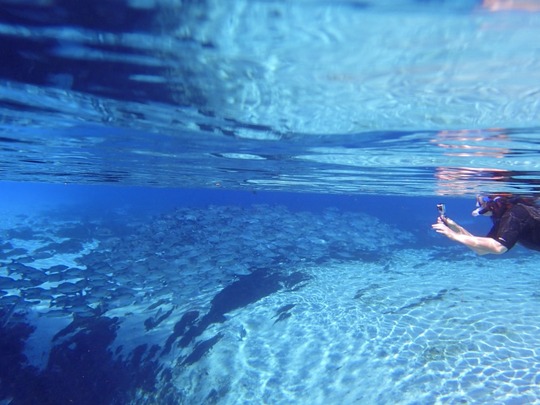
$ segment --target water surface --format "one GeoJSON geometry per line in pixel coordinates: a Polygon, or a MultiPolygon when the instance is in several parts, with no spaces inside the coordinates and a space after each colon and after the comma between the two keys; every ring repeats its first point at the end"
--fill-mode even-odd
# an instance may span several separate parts
{"type": "Polygon", "coordinates": [[[170,187],[202,187],[357,194],[471,195],[479,191],[535,192],[537,183],[539,50],[535,37],[540,24],[534,1],[517,3],[511,11],[506,3],[490,1],[424,2],[409,0],[396,5],[385,1],[302,1],[294,3],[275,1],[147,1],[89,2],[76,7],[68,1],[3,2],[0,26],[5,61],[0,69],[2,179],[16,181],[119,184],[170,187]]]}

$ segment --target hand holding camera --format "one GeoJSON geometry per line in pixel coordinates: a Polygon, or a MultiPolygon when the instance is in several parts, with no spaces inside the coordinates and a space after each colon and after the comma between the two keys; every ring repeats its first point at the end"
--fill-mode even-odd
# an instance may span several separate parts
{"type": "Polygon", "coordinates": [[[441,203],[436,205],[439,213],[439,217],[444,224],[448,226],[447,220],[448,222],[448,220],[446,216],[446,209],[445,204],[441,203]]]}

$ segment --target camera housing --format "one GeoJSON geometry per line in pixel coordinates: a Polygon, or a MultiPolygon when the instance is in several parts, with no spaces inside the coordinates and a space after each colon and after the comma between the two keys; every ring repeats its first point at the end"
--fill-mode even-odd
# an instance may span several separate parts
{"type": "Polygon", "coordinates": [[[437,204],[437,208],[440,216],[443,217],[444,217],[446,213],[446,209],[445,204],[439,203],[441,204],[437,204]]]}

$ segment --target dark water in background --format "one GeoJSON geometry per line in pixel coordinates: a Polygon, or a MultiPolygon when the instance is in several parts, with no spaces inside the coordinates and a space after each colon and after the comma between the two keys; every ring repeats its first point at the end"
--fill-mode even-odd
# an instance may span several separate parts
{"type": "Polygon", "coordinates": [[[487,218],[474,219],[470,214],[475,207],[474,200],[448,197],[405,197],[362,195],[346,195],[252,191],[241,191],[218,189],[175,189],[132,187],[19,183],[9,183],[5,182],[2,190],[5,197],[0,205],[0,209],[8,215],[32,215],[49,211],[79,213],[90,219],[111,216],[117,211],[125,211],[139,217],[152,218],[180,207],[201,209],[213,205],[248,207],[254,205],[283,206],[293,212],[307,211],[315,214],[320,213],[329,208],[352,212],[361,212],[380,218],[385,222],[394,225],[397,233],[401,230],[416,231],[421,234],[430,228],[437,215],[436,204],[445,202],[449,215],[473,230],[489,230],[490,222],[487,218]]]}
{"type": "MultiPolygon", "coordinates": [[[[206,340],[199,337],[205,327],[220,323],[226,312],[275,294],[283,286],[305,285],[296,271],[307,263],[323,266],[335,259],[381,264],[378,286],[397,274],[415,258],[404,250],[429,251],[430,260],[414,264],[403,309],[445,300],[447,292],[434,281],[434,290],[417,297],[412,293],[441,268],[429,269],[429,261],[455,269],[498,266],[495,258],[475,259],[469,251],[435,235],[429,227],[436,217],[435,203],[445,202],[450,216],[475,234],[484,235],[491,225],[486,218],[471,218],[476,193],[499,192],[536,195],[540,184],[539,139],[540,5],[535,1],[507,3],[475,0],[419,1],[240,1],[124,0],[120,1],[0,0],[0,252],[2,329],[0,399],[14,397],[13,404],[48,403],[141,403],[188,403],[192,396],[170,388],[173,373],[182,385],[185,370],[212,353],[212,347],[226,341],[221,332],[206,340]],[[100,245],[81,259],[91,271],[82,276],[83,291],[70,278],[82,275],[76,268],[47,271],[56,254],[72,254],[95,236],[100,245]],[[35,329],[45,333],[51,355],[46,373],[27,366],[25,357],[36,345],[35,329]],[[115,338],[135,318],[153,334],[153,325],[163,322],[159,340],[146,335],[115,338]],[[156,352],[177,344],[183,333],[188,341],[170,365],[156,352]],[[317,256],[317,235],[303,228],[325,234],[337,247],[317,256]],[[36,239],[47,244],[17,255],[11,241],[34,243],[36,239]],[[141,284],[149,290],[140,307],[114,315],[132,304],[141,284]],[[113,345],[127,344],[131,338],[141,345],[110,355],[113,345]],[[31,316],[47,302],[55,315],[31,316]],[[72,244],[58,245],[50,239],[72,234],[72,244]],[[41,254],[47,263],[43,269],[31,261],[41,254]],[[169,248],[171,257],[160,257],[169,248]]],[[[518,246],[505,255],[505,269],[519,269],[529,254],[518,246]]],[[[218,390],[202,395],[209,404],[231,397],[218,390]]],[[[276,316],[291,317],[290,305],[278,308],[276,316]]],[[[327,398],[343,399],[347,389],[327,398]]],[[[454,285],[462,285],[459,273],[454,285]]]]}

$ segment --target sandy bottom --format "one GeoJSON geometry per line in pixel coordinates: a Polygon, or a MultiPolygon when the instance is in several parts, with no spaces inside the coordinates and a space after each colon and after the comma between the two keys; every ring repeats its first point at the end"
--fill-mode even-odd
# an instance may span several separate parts
{"type": "Polygon", "coordinates": [[[127,358],[131,350],[140,345],[163,347],[187,311],[208,312],[217,294],[252,268],[273,267],[279,272],[305,274],[305,280],[292,288],[284,287],[225,313],[221,321],[212,322],[190,343],[183,346],[174,341],[167,353],[159,351],[155,360],[161,364],[156,386],[148,392],[141,389],[133,404],[152,404],[165,390],[176,403],[261,404],[393,404],[486,403],[520,404],[540,402],[540,277],[537,254],[523,251],[495,258],[478,258],[460,247],[413,249],[403,248],[404,241],[388,241],[378,256],[373,239],[342,232],[348,226],[364,229],[377,226],[381,234],[391,234],[376,219],[330,211],[319,217],[259,207],[249,212],[219,208],[193,212],[188,210],[135,226],[138,231],[114,235],[112,228],[69,222],[24,219],[26,228],[4,225],[4,233],[16,236],[6,241],[0,266],[2,305],[8,310],[2,325],[13,323],[13,313],[21,310],[36,329],[26,342],[25,353],[30,364],[44,370],[55,334],[75,320],[102,317],[119,319],[119,328],[109,352],[127,358]],[[212,346],[192,362],[185,362],[188,356],[218,335],[212,346]],[[339,223],[329,230],[326,223],[339,223]]]}
{"type": "Polygon", "coordinates": [[[433,259],[433,251],[396,251],[395,260],[384,266],[356,263],[341,263],[306,269],[314,277],[305,287],[295,292],[283,292],[233,314],[222,329],[227,334],[201,362],[188,368],[179,368],[176,383],[190,397],[197,399],[208,398],[210,386],[221,403],[309,403],[313,404],[336,403],[386,404],[391,403],[534,403],[540,396],[540,296],[538,289],[540,279],[534,257],[520,263],[507,259],[485,262],[474,259],[451,263],[433,259]],[[294,303],[289,318],[273,323],[274,308],[294,303]]]}

